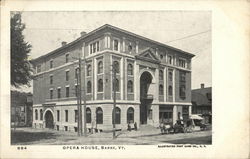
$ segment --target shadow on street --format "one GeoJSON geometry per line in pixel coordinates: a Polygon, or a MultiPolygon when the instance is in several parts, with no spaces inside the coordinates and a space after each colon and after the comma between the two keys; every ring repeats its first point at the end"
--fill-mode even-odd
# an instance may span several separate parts
{"type": "Polygon", "coordinates": [[[164,142],[174,144],[208,144],[208,145],[212,144],[212,136],[210,135],[211,136],[199,137],[192,138],[180,139],[175,140],[161,141],[164,142]]]}

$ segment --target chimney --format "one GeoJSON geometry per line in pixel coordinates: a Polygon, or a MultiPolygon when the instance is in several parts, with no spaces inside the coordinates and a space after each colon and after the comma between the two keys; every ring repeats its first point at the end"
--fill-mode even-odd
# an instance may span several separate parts
{"type": "Polygon", "coordinates": [[[62,46],[63,46],[67,44],[67,42],[63,41],[61,42],[62,46]]]}
{"type": "Polygon", "coordinates": [[[204,88],[205,86],[205,84],[203,82],[201,85],[201,88],[204,88]]]}
{"type": "Polygon", "coordinates": [[[83,36],[87,34],[85,31],[83,31],[79,34],[81,34],[81,36],[83,36]]]}

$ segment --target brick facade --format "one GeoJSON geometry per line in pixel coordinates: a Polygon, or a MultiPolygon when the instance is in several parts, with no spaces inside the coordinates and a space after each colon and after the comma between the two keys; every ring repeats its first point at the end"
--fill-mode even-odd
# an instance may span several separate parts
{"type": "Polygon", "coordinates": [[[127,129],[128,119],[133,118],[132,124],[136,122],[138,127],[142,124],[148,124],[158,126],[162,120],[174,123],[180,115],[184,115],[183,110],[191,112],[191,59],[194,55],[168,46],[160,43],[109,25],[105,25],[95,30],[82,36],[74,41],[32,61],[33,64],[37,71],[35,75],[33,90],[34,94],[33,98],[34,104],[33,108],[35,117],[37,109],[38,115],[38,119],[33,121],[33,127],[48,127],[48,120],[52,120],[54,129],[70,131],[76,131],[77,123],[75,120],[75,112],[77,109],[76,87],[77,81],[75,72],[78,67],[78,58],[86,59],[85,64],[85,70],[81,69],[82,80],[85,75],[85,84],[82,82],[82,89],[85,87],[88,112],[88,117],[91,122],[86,124],[88,128],[94,127],[100,130],[107,130],[112,129],[113,91],[113,80],[112,64],[118,62],[119,70],[116,75],[117,83],[117,106],[120,119],[117,119],[120,123],[115,126],[120,129],[127,129]],[[53,114],[51,119],[46,119],[49,115],[45,116],[49,110],[53,114]],[[142,86],[141,77],[145,76],[146,83],[142,86]],[[68,113],[68,121],[65,120],[66,110],[68,113]],[[57,115],[59,111],[60,117],[59,122],[57,115]],[[39,120],[41,115],[43,116],[43,120],[39,120]],[[102,123],[100,118],[102,113],[102,123]]]}

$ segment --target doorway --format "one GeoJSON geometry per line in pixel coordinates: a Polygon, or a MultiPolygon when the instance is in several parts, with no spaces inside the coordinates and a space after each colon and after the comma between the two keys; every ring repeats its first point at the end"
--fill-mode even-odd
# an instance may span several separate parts
{"type": "Polygon", "coordinates": [[[46,123],[45,127],[48,128],[53,129],[54,128],[54,124],[53,115],[51,111],[47,111],[45,115],[45,125],[46,123]]]}

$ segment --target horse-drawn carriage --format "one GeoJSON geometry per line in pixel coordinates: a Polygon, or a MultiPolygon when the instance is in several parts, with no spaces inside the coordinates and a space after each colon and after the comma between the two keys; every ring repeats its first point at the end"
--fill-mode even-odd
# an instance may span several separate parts
{"type": "Polygon", "coordinates": [[[183,133],[192,132],[198,130],[206,130],[207,126],[203,123],[202,124],[203,118],[197,115],[190,115],[189,119],[185,120],[185,121],[182,119],[178,119],[174,125],[171,123],[167,123],[161,122],[159,128],[160,126],[161,132],[162,134],[169,133],[183,133]]]}

